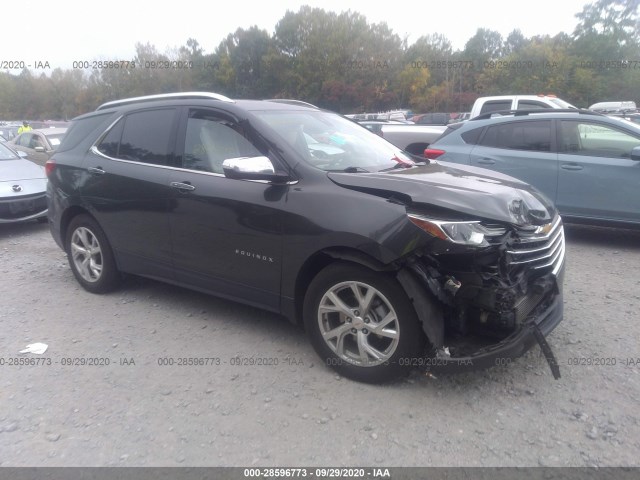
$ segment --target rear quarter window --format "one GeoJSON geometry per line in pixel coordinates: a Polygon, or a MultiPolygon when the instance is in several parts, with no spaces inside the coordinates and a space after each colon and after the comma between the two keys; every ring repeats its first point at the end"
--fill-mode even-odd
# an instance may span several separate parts
{"type": "Polygon", "coordinates": [[[444,138],[460,128],[466,124],[464,123],[455,123],[447,126],[447,127],[442,134],[438,137],[436,141],[440,140],[444,138]]]}
{"type": "Polygon", "coordinates": [[[465,132],[461,134],[461,136],[464,142],[468,144],[475,145],[477,144],[480,138],[481,134],[483,130],[483,126],[479,128],[473,129],[465,132]]]}
{"type": "Polygon", "coordinates": [[[76,147],[80,142],[88,137],[101,126],[100,131],[106,127],[110,118],[113,114],[111,113],[96,115],[85,118],[74,120],[64,136],[60,144],[56,150],[59,152],[70,150],[76,147]]]}

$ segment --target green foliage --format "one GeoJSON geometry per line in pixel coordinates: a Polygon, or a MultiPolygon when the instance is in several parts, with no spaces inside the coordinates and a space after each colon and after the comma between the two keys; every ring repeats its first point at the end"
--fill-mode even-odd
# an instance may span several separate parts
{"type": "Polygon", "coordinates": [[[36,76],[28,70],[15,74],[0,71],[0,119],[69,119],[112,99],[176,91],[215,91],[235,98],[296,98],[344,113],[409,108],[417,112],[436,111],[467,111],[479,95],[553,93],[578,106],[609,100],[633,100],[640,104],[640,39],[639,0],[597,0],[575,15],[579,22],[573,33],[527,38],[517,29],[504,38],[496,31],[479,29],[462,50],[454,51],[451,42],[442,34],[423,35],[409,46],[384,23],[370,24],[362,14],[351,11],[336,13],[306,6],[287,12],[277,24],[273,35],[255,26],[230,33],[210,54],[192,37],[183,46],[163,52],[148,44],[136,44],[135,68],[106,68],[88,71],[55,69],[50,75],[36,76]]]}

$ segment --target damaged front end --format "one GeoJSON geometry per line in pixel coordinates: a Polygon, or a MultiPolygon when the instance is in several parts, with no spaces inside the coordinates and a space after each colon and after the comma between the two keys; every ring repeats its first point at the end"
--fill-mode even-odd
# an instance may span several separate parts
{"type": "Polygon", "coordinates": [[[398,274],[398,279],[413,302],[426,334],[433,348],[422,364],[430,371],[463,371],[507,364],[521,356],[536,343],[540,345],[555,377],[560,378],[559,367],[545,338],[562,320],[563,309],[562,288],[564,269],[565,243],[561,218],[557,215],[551,220],[521,225],[480,221],[466,222],[440,222],[416,213],[409,213],[410,220],[433,237],[427,248],[422,248],[405,258],[406,262],[398,274]]]}

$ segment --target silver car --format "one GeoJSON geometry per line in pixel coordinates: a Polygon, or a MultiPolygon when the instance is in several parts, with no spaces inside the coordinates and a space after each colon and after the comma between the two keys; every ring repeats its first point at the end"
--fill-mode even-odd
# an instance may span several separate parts
{"type": "Polygon", "coordinates": [[[554,202],[565,220],[584,223],[624,226],[640,226],[640,125],[585,110],[536,110],[511,112],[497,117],[490,114],[480,116],[463,123],[449,125],[446,132],[424,152],[428,158],[444,162],[454,162],[494,170],[521,180],[536,187],[554,202]]]}
{"type": "Polygon", "coordinates": [[[0,223],[10,223],[30,220],[47,221],[46,178],[44,168],[24,158],[4,144],[0,144],[0,223]]]}

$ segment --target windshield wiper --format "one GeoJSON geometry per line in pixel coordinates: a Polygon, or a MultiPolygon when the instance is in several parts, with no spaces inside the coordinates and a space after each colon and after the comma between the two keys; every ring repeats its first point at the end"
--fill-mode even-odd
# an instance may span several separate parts
{"type": "Polygon", "coordinates": [[[335,172],[354,173],[370,173],[370,171],[365,169],[361,167],[351,166],[350,166],[343,169],[335,170],[328,170],[331,171],[335,172]]]}

